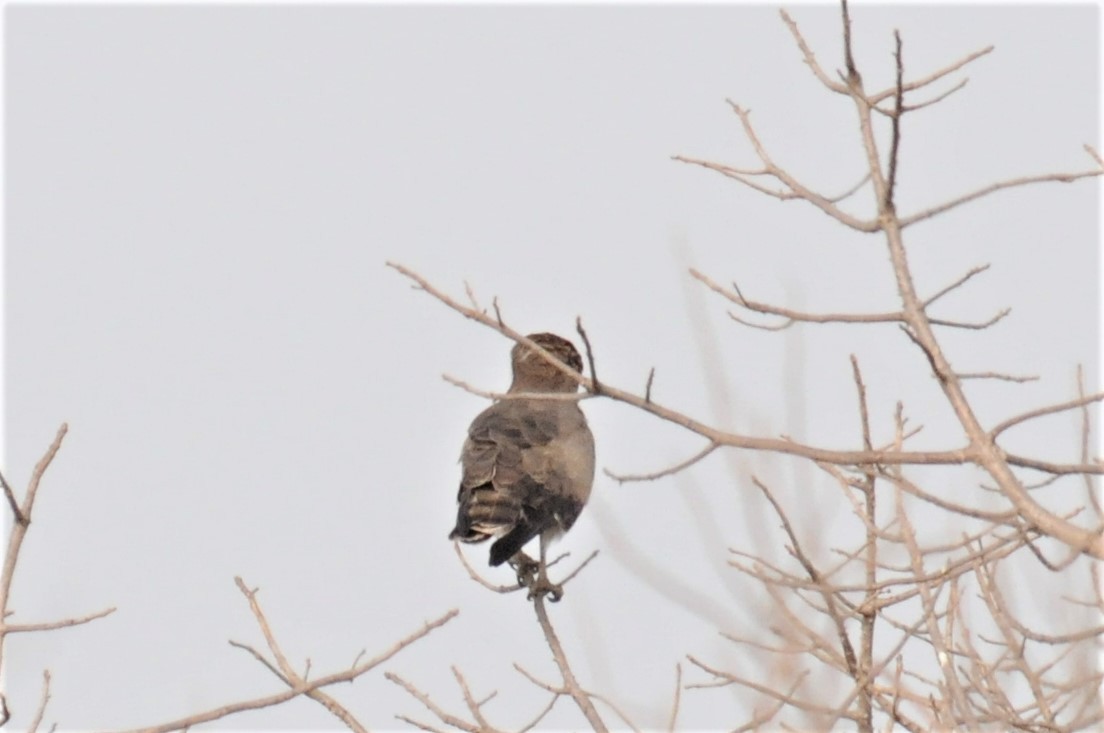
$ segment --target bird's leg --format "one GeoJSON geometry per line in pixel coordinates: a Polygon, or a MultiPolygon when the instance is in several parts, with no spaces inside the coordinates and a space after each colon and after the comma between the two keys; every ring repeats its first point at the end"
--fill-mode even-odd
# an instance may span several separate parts
{"type": "Polygon", "coordinates": [[[539,569],[539,563],[531,558],[523,552],[519,550],[508,562],[515,571],[519,584],[530,589],[535,581],[535,576],[539,569]]]}
{"type": "Polygon", "coordinates": [[[543,532],[540,536],[540,557],[537,578],[529,587],[529,599],[548,593],[551,602],[557,602],[562,598],[563,592],[562,586],[550,582],[547,575],[547,544],[546,536],[543,532]]]}

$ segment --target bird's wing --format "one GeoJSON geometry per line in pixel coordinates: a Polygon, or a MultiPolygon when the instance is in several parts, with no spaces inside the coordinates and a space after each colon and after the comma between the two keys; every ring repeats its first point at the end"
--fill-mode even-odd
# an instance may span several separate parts
{"type": "MultiPolygon", "coordinates": [[[[536,456],[546,453],[559,435],[560,425],[554,414],[534,409],[525,400],[504,400],[492,406],[476,417],[471,426],[461,456],[463,473],[460,492],[488,484],[500,491],[511,492],[527,473],[536,456]]],[[[540,475],[529,478],[540,480],[540,475]]]]}

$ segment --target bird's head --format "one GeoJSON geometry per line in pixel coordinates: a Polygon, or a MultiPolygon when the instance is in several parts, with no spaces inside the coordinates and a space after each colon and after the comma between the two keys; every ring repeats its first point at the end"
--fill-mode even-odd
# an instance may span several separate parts
{"type": "MultiPolygon", "coordinates": [[[[513,347],[511,354],[513,378],[509,392],[575,392],[578,388],[578,383],[535,351],[519,343],[513,347]]],[[[526,336],[564,364],[581,374],[583,366],[580,354],[570,341],[551,333],[537,333],[526,336]]]]}

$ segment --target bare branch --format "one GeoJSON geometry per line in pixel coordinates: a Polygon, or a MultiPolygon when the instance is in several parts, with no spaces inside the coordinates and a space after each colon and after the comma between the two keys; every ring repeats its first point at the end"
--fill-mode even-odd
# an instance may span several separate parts
{"type": "Polygon", "coordinates": [[[812,204],[834,219],[858,231],[865,232],[873,232],[878,230],[880,225],[876,220],[861,220],[846,213],[840,209],[830,200],[803,185],[785,170],[773,162],[758,137],[750,121],[750,112],[731,101],[727,100],[730,106],[739,118],[745,134],[763,165],[763,170],[748,171],[718,164],[709,161],[681,156],[674,156],[674,160],[700,166],[718,172],[765,194],[781,200],[802,199],[812,204]],[[785,186],[787,190],[773,191],[752,180],[751,176],[765,175],[775,179],[785,186]]]}
{"type": "Polygon", "coordinates": [[[519,399],[532,400],[561,401],[572,401],[577,402],[595,396],[589,392],[577,393],[522,392],[504,393],[481,390],[448,374],[441,374],[443,380],[474,395],[494,400],[515,400],[519,399]]]}
{"type": "Polygon", "coordinates": [[[404,722],[420,730],[427,731],[427,733],[446,733],[444,730],[406,716],[396,714],[395,718],[404,722]]]}
{"type": "Polygon", "coordinates": [[[895,99],[895,111],[891,118],[891,143],[888,166],[887,189],[885,207],[891,210],[895,209],[895,190],[899,159],[899,150],[901,131],[901,122],[903,114],[903,73],[902,41],[899,31],[894,29],[896,70],[895,99]]]}
{"type": "Polygon", "coordinates": [[[1104,158],[1102,158],[1099,152],[1092,146],[1086,143],[1083,147],[1088,153],[1097,163],[1104,170],[1104,158]]]}
{"type": "Polygon", "coordinates": [[[596,395],[601,393],[601,385],[597,377],[592,347],[587,334],[582,324],[581,316],[576,318],[576,329],[584,343],[585,349],[590,370],[592,389],[592,393],[596,395]]]}
{"type": "Polygon", "coordinates": [[[847,673],[857,678],[859,673],[857,660],[852,643],[844,625],[844,619],[838,610],[836,595],[824,582],[821,575],[812,562],[805,554],[786,516],[768,488],[756,477],[752,475],[752,482],[764,494],[782,523],[785,532],[790,541],[791,553],[798,560],[817,588],[822,597],[828,614],[835,626],[841,649],[847,664],[847,673]]]}
{"type": "Polygon", "coordinates": [[[1026,412],[1003,421],[989,431],[990,438],[994,439],[1009,428],[1034,418],[1078,408],[1104,399],[1104,392],[1081,397],[1076,399],[1026,412]]]}
{"type": "MultiPolygon", "coordinates": [[[[9,536],[2,571],[0,575],[0,619],[6,619],[9,612],[10,591],[21,547],[31,522],[34,503],[43,476],[55,457],[68,430],[67,424],[63,423],[59,428],[52,443],[34,468],[23,501],[16,514],[16,522],[9,536]]],[[[0,629],[0,666],[2,666],[4,642],[6,638],[6,631],[0,629]]]]}
{"type": "Polygon", "coordinates": [[[1011,453],[1006,453],[1005,458],[1009,465],[1026,468],[1053,474],[1066,475],[1080,474],[1087,475],[1098,475],[1102,473],[1100,460],[1085,464],[1059,464],[1026,457],[1011,453]]]}
{"type": "MultiPolygon", "coordinates": [[[[476,722],[482,731],[493,731],[494,727],[489,724],[483,715],[481,709],[481,705],[487,701],[477,702],[472,694],[464,677],[456,666],[451,666],[451,670],[461,690],[465,703],[476,722]]],[[[493,692],[490,697],[494,696],[493,692]]]]}
{"type": "Polygon", "coordinates": [[[746,731],[759,730],[762,726],[771,721],[788,701],[794,698],[794,694],[807,677],[809,671],[803,671],[788,688],[783,695],[774,700],[767,709],[756,713],[751,720],[735,729],[733,733],[742,733],[746,731]]]}
{"type": "MultiPolygon", "coordinates": [[[[573,570],[564,577],[557,585],[563,586],[575,577],[599,554],[599,550],[594,550],[573,570]]],[[[549,563],[550,568],[554,563],[549,563]]]]}
{"type": "Polygon", "coordinates": [[[36,733],[44,717],[45,710],[49,701],[51,698],[50,691],[51,675],[49,670],[43,670],[43,685],[39,705],[36,711],[35,715],[27,729],[27,733],[36,733]]]}
{"type": "Polygon", "coordinates": [[[470,578],[486,588],[495,592],[504,594],[515,592],[524,587],[520,582],[509,585],[501,585],[493,584],[483,578],[468,562],[461,549],[459,541],[454,541],[453,545],[455,553],[465,568],[470,578]]]}
{"type": "Polygon", "coordinates": [[[710,289],[736,304],[754,312],[787,318],[789,322],[777,327],[769,327],[748,323],[732,316],[736,320],[751,326],[772,330],[780,330],[797,321],[815,323],[870,323],[901,322],[905,319],[902,313],[857,314],[817,314],[797,311],[746,299],[734,283],[735,293],[731,293],[707,276],[692,267],[689,271],[690,275],[704,284],[710,289]]]}
{"type": "Polygon", "coordinates": [[[972,322],[956,321],[933,318],[928,318],[928,323],[933,325],[965,329],[980,330],[990,327],[1006,317],[1011,313],[1011,308],[1004,308],[988,320],[980,322],[972,322]]]}
{"type": "MultiPolygon", "coordinates": [[[[247,599],[254,616],[279,669],[277,669],[252,648],[231,641],[231,644],[247,650],[287,685],[292,688],[306,684],[306,675],[301,676],[296,672],[283,653],[256,598],[257,589],[249,590],[241,578],[237,575],[234,579],[239,589],[247,599]]],[[[367,729],[362,725],[350,711],[324,692],[316,689],[303,694],[319,703],[351,730],[355,733],[367,733],[367,729]]],[[[309,671],[309,660],[307,670],[309,671]]]]}
{"type": "Polygon", "coordinates": [[[277,705],[299,696],[339,682],[349,682],[390,659],[407,647],[454,618],[459,612],[453,609],[437,619],[427,622],[418,630],[403,638],[375,657],[347,670],[317,678],[309,683],[302,683],[275,694],[229,704],[154,726],[129,730],[124,733],[169,733],[216,720],[244,711],[254,710],[277,705]]]}
{"type": "MultiPolygon", "coordinates": [[[[1090,442],[1091,420],[1087,403],[1081,406],[1082,421],[1081,432],[1080,459],[1082,463],[1089,463],[1089,448],[1090,442]]],[[[1104,510],[1101,506],[1092,478],[1086,474],[1083,478],[1088,500],[1098,518],[1104,516],[1104,510]]],[[[1078,364],[1076,374],[1078,397],[1083,399],[1086,395],[1084,383],[1084,377],[1082,365],[1078,364]]]]}
{"type": "Polygon", "coordinates": [[[466,279],[463,283],[465,292],[472,307],[478,310],[483,310],[480,305],[470,284],[466,279]]]}
{"type": "MultiPolygon", "coordinates": [[[[902,114],[911,112],[922,109],[942,101],[947,98],[952,94],[964,88],[968,82],[968,78],[964,78],[946,91],[939,94],[934,97],[915,104],[903,105],[900,111],[902,114]]],[[[875,105],[873,109],[879,113],[887,117],[892,117],[897,114],[896,110],[886,110],[875,105]]]]}
{"type": "Polygon", "coordinates": [[[289,683],[289,679],[274,665],[257,650],[252,646],[232,640],[228,640],[229,645],[247,652],[256,660],[268,669],[279,679],[285,683],[289,683]]]}
{"type": "Polygon", "coordinates": [[[548,703],[531,722],[519,729],[517,733],[526,733],[534,728],[544,719],[554,706],[560,695],[556,694],[553,694],[548,703]]]}
{"type": "Polygon", "coordinates": [[[12,490],[5,477],[0,472],[0,484],[11,509],[15,523],[21,525],[25,525],[27,521],[20,508],[12,490]]]}
{"type": "MultiPolygon", "coordinates": [[[[482,733],[480,727],[448,713],[435,704],[427,695],[393,672],[386,672],[383,677],[402,688],[446,724],[469,733],[482,733]]],[[[403,720],[425,730],[437,730],[404,717],[403,720]]]]}
{"type": "MultiPolygon", "coordinates": [[[[692,655],[687,655],[687,659],[696,666],[717,678],[717,683],[698,683],[686,685],[686,689],[698,689],[706,687],[721,686],[736,684],[759,692],[774,699],[803,710],[827,714],[835,714],[835,709],[807,700],[797,698],[792,691],[780,692],[772,688],[731,673],[722,671],[705,664],[692,655]]],[[[796,690],[809,674],[808,670],[802,670],[798,676],[798,681],[790,690],[796,690]]],[[[842,717],[853,720],[852,716],[846,715],[842,717]]]]}
{"type": "Polygon", "coordinates": [[[668,721],[667,729],[670,733],[674,733],[677,723],[681,698],[682,680],[682,671],[681,664],[676,663],[675,688],[671,712],[668,721]]]}
{"type": "Polygon", "coordinates": [[[1036,381],[1040,378],[1036,375],[1027,375],[1019,376],[989,371],[987,372],[956,372],[957,378],[961,380],[976,379],[993,379],[1021,383],[1036,381]]]}
{"type": "Polygon", "coordinates": [[[605,733],[607,728],[592,703],[590,697],[577,682],[569,665],[561,644],[553,628],[545,608],[543,595],[536,595],[533,600],[533,605],[536,616],[553,656],[555,662],[560,671],[566,692],[574,701],[596,733],[605,733]]]}
{"type": "Polygon", "coordinates": [[[1086,178],[1099,177],[1104,171],[1098,169],[1073,173],[1062,173],[1025,176],[994,183],[953,199],[900,219],[900,228],[904,229],[916,223],[1001,190],[1040,183],[1051,182],[1069,183],[1086,178]]]}
{"type": "Polygon", "coordinates": [[[655,472],[639,474],[617,474],[606,469],[602,470],[606,475],[620,483],[651,481],[678,473],[699,462],[721,446],[711,441],[702,449],[689,458],[668,467],[655,472]]]}
{"type": "Polygon", "coordinates": [[[106,609],[79,617],[74,617],[51,622],[15,624],[0,624],[0,634],[7,634],[55,630],[85,624],[98,619],[103,618],[113,613],[117,610],[114,606],[106,609]]]}
{"type": "MultiPolygon", "coordinates": [[[[922,88],[962,68],[970,63],[991,53],[995,47],[991,45],[974,52],[947,66],[927,76],[912,82],[905,83],[901,88],[905,92],[912,91],[922,88]]],[[[897,94],[897,85],[895,85],[868,97],[873,106],[897,94]]],[[[949,92],[943,94],[940,98],[943,98],[963,85],[967,82],[964,80],[949,92]]],[[[924,104],[931,104],[938,99],[924,104]]]]}
{"type": "Polygon", "coordinates": [[[805,63],[824,86],[830,90],[839,94],[848,94],[847,88],[831,79],[820,66],[804,38],[800,32],[796,23],[783,8],[780,13],[783,20],[789,29],[802,53],[805,63]]]}
{"type": "Polygon", "coordinates": [[[827,199],[831,203],[835,204],[847,199],[861,189],[864,185],[870,181],[870,174],[867,173],[855,184],[851,187],[847,189],[842,193],[838,195],[827,199]]]}
{"type": "Polygon", "coordinates": [[[841,0],[841,4],[843,27],[845,67],[847,72],[847,79],[849,91],[854,95],[856,91],[861,88],[861,77],[855,64],[853,55],[851,29],[851,20],[847,0],[841,0]]]}

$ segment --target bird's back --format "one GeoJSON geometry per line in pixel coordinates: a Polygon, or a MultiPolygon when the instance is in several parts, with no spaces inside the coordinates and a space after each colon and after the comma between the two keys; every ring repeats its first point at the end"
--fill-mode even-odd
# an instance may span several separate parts
{"type": "Polygon", "coordinates": [[[461,454],[463,473],[458,497],[459,505],[457,524],[449,537],[468,542],[478,542],[493,537],[501,537],[492,548],[491,563],[496,566],[517,552],[531,539],[541,533],[559,534],[573,525],[590,494],[595,468],[594,441],[583,414],[574,400],[502,399],[478,415],[472,423],[461,454]]]}

